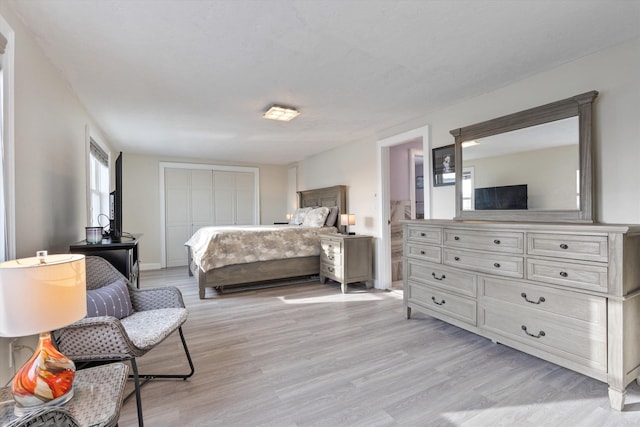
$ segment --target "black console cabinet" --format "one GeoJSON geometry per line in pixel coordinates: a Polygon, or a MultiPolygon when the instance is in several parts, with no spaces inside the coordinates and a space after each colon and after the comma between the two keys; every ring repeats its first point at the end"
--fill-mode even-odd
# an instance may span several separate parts
{"type": "Polygon", "coordinates": [[[122,237],[119,242],[113,242],[107,238],[102,240],[100,243],[90,244],[85,241],[78,242],[70,245],[70,253],[83,254],[87,256],[99,256],[107,260],[118,270],[134,284],[139,288],[139,273],[138,250],[138,240],[141,235],[133,235],[133,238],[126,237],[122,237]]]}

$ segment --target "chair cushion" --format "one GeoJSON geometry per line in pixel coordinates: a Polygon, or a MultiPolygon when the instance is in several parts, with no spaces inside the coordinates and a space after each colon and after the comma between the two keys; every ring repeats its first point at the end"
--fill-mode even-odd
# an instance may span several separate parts
{"type": "Polygon", "coordinates": [[[86,291],[87,311],[87,317],[110,316],[120,319],[128,316],[134,312],[133,310],[127,285],[123,279],[119,279],[115,282],[100,288],[86,291]]]}
{"type": "Polygon", "coordinates": [[[121,323],[130,339],[136,347],[146,350],[150,349],[159,343],[183,324],[187,320],[188,312],[186,308],[165,308],[152,310],[136,312],[125,318],[121,319],[121,323]]]}

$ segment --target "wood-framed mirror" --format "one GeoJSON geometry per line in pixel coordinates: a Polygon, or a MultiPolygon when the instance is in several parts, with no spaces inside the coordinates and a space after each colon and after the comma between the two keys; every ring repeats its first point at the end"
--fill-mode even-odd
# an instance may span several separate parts
{"type": "Polygon", "coordinates": [[[450,131],[455,140],[456,176],[456,220],[536,221],[549,222],[595,222],[594,205],[592,151],[592,105],[599,92],[592,91],[559,101],[450,131]]]}

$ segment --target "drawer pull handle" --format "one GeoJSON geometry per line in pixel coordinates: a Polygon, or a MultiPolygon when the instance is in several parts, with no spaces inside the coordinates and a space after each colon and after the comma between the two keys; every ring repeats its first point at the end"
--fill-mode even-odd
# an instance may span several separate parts
{"type": "Polygon", "coordinates": [[[562,271],[558,274],[564,278],[568,277],[568,273],[564,271],[562,271]]]}
{"type": "Polygon", "coordinates": [[[537,304],[539,304],[546,301],[544,297],[539,297],[538,301],[529,300],[527,297],[527,294],[523,292],[522,294],[521,292],[521,297],[525,299],[528,303],[537,304]]]}
{"type": "Polygon", "coordinates": [[[493,265],[495,268],[499,268],[502,266],[498,263],[494,263],[493,265]]]}
{"type": "Polygon", "coordinates": [[[533,334],[527,331],[527,327],[524,325],[522,325],[521,328],[527,335],[532,337],[535,338],[540,338],[545,336],[546,335],[544,331],[542,330],[536,335],[537,334],[533,334]]]}
{"type": "Polygon", "coordinates": [[[329,256],[328,257],[329,260],[333,260],[336,258],[332,255],[331,255],[329,256]]]}
{"type": "Polygon", "coordinates": [[[435,297],[433,295],[432,297],[432,301],[437,305],[443,305],[447,302],[444,299],[440,302],[436,301],[435,297]]]}
{"type": "Polygon", "coordinates": [[[421,250],[420,253],[421,255],[425,255],[425,251],[423,250],[421,250]]]}
{"type": "Polygon", "coordinates": [[[438,277],[437,277],[435,272],[432,272],[432,276],[437,280],[442,280],[446,278],[447,277],[443,274],[442,276],[438,277]]]}
{"type": "Polygon", "coordinates": [[[328,271],[332,273],[335,272],[335,268],[331,267],[328,267],[328,271]]]}
{"type": "Polygon", "coordinates": [[[458,236],[454,236],[454,240],[459,241],[460,239],[460,237],[458,236]]]}
{"type": "Polygon", "coordinates": [[[561,245],[560,243],[560,248],[565,250],[568,249],[568,245],[564,243],[562,243],[561,245]]]}
{"type": "Polygon", "coordinates": [[[492,242],[497,245],[501,244],[501,241],[497,239],[496,239],[492,242]]]}
{"type": "Polygon", "coordinates": [[[456,256],[455,258],[454,256],[454,260],[456,261],[459,261],[460,259],[460,258],[456,256]]]}
{"type": "Polygon", "coordinates": [[[422,232],[420,234],[421,237],[426,237],[426,233],[422,232]]]}

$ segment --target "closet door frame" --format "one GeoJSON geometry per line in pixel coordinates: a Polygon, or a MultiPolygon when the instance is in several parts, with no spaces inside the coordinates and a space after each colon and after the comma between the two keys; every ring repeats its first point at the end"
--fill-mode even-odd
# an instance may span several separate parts
{"type": "Polygon", "coordinates": [[[166,258],[166,222],[165,189],[165,168],[197,170],[221,171],[228,172],[237,172],[252,173],[254,178],[254,205],[253,219],[254,224],[260,224],[259,172],[259,168],[255,167],[234,166],[226,165],[206,164],[159,162],[159,175],[160,217],[160,230],[161,252],[161,268],[166,268],[167,263],[166,258]]]}

